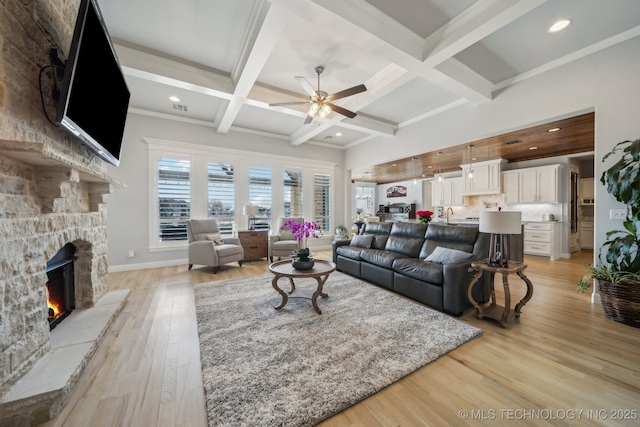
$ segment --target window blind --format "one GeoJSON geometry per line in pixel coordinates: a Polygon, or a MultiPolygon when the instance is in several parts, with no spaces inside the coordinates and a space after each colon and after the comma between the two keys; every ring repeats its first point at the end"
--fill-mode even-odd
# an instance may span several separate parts
{"type": "Polygon", "coordinates": [[[284,189],[284,209],[285,217],[303,217],[303,204],[302,181],[302,171],[288,169],[283,171],[284,189]]]}
{"type": "Polygon", "coordinates": [[[180,159],[160,158],[157,165],[158,175],[158,198],[159,226],[158,235],[160,241],[164,241],[187,240],[186,222],[190,217],[191,202],[190,173],[191,161],[180,159]]]}
{"type": "Polygon", "coordinates": [[[271,168],[263,167],[249,167],[249,205],[258,206],[258,215],[255,216],[255,229],[270,229],[272,220],[272,172],[271,168]]]}
{"type": "Polygon", "coordinates": [[[208,217],[216,219],[222,235],[232,235],[235,228],[235,179],[234,166],[230,164],[216,163],[208,163],[207,167],[208,179],[208,217]]]}
{"type": "Polygon", "coordinates": [[[314,173],[313,177],[314,183],[314,202],[313,219],[323,232],[331,232],[331,203],[330,199],[331,181],[331,176],[328,174],[314,173]]]}

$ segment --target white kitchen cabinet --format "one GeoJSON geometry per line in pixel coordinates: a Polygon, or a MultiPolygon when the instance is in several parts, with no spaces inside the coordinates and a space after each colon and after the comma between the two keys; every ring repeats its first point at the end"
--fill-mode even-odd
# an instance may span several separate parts
{"type": "Polygon", "coordinates": [[[581,249],[594,249],[594,223],[589,221],[579,221],[579,244],[581,249]]]}
{"type": "Polygon", "coordinates": [[[551,261],[560,258],[560,248],[561,244],[560,223],[547,223],[529,222],[524,225],[524,255],[530,255],[545,256],[550,258],[551,261]]]}
{"type": "Polygon", "coordinates": [[[471,167],[473,170],[473,178],[468,178],[469,168],[470,165],[460,165],[463,171],[464,187],[463,195],[476,195],[499,194],[502,192],[501,172],[503,166],[508,161],[501,159],[497,159],[489,161],[473,163],[471,167]]]}
{"type": "Polygon", "coordinates": [[[579,203],[585,205],[589,205],[594,204],[595,199],[594,188],[594,178],[584,178],[580,180],[579,193],[579,203]]]}
{"type": "Polygon", "coordinates": [[[512,204],[519,204],[519,170],[512,170],[510,171],[506,171],[502,173],[503,183],[504,200],[507,205],[512,204]]]}
{"type": "Polygon", "coordinates": [[[460,178],[448,178],[441,181],[435,180],[432,183],[432,202],[434,206],[455,206],[463,204],[463,197],[462,193],[464,185],[463,178],[459,177],[460,178]]]}
{"type": "Polygon", "coordinates": [[[505,199],[505,204],[544,203],[559,203],[559,169],[561,165],[550,165],[539,167],[529,168],[507,171],[502,174],[505,199]],[[517,175],[517,192],[514,187],[516,182],[517,175]]]}

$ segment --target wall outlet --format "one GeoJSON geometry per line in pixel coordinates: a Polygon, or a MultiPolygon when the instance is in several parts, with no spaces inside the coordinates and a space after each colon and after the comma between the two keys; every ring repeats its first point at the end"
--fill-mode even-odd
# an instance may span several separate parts
{"type": "Polygon", "coordinates": [[[622,209],[611,209],[610,212],[610,219],[619,220],[624,220],[626,217],[626,210],[622,209]]]}
{"type": "Polygon", "coordinates": [[[131,249],[128,253],[128,257],[133,258],[135,256],[135,252],[132,250],[131,249]]]}

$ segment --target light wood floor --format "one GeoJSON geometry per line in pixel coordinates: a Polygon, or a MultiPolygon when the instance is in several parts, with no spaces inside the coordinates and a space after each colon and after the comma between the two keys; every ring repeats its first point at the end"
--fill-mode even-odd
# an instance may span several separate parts
{"type": "MultiPolygon", "coordinates": [[[[592,253],[582,253],[569,260],[550,261],[527,257],[528,269],[524,272],[534,285],[534,296],[523,310],[522,318],[507,330],[487,320],[477,320],[473,310],[460,317],[462,321],[480,327],[484,332],[481,337],[464,345],[354,406],[320,424],[325,427],[343,426],[556,425],[640,425],[640,330],[605,319],[600,306],[591,305],[589,295],[576,292],[576,282],[582,274],[584,264],[592,260],[592,253]],[[637,420],[623,422],[611,419],[617,415],[633,417],[637,420]]],[[[204,268],[188,271],[185,266],[109,274],[110,289],[131,288],[127,305],[111,327],[93,359],[89,363],[66,406],[47,426],[207,426],[193,298],[193,286],[198,283],[259,274],[266,272],[267,261],[246,262],[240,269],[234,264],[222,267],[216,276],[204,268]]],[[[510,280],[514,302],[522,296],[524,287],[514,275],[510,280]]],[[[329,251],[321,253],[325,259],[330,259],[329,251]]],[[[325,288],[330,293],[330,278],[325,288]]]]}

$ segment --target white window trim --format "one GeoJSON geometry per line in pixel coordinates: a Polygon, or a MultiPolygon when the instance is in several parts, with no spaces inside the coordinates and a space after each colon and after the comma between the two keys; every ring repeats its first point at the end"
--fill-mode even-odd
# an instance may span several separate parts
{"type": "Polygon", "coordinates": [[[150,212],[149,231],[149,252],[182,249],[188,246],[188,241],[160,242],[157,235],[159,213],[157,195],[157,160],[162,157],[191,160],[191,218],[196,219],[207,218],[207,161],[234,163],[236,173],[236,198],[235,202],[236,224],[246,224],[246,219],[242,213],[242,206],[248,203],[248,169],[253,166],[270,167],[272,171],[272,228],[283,214],[284,205],[283,182],[274,182],[273,177],[282,177],[283,169],[294,167],[303,169],[303,210],[305,220],[313,219],[313,197],[304,197],[313,194],[313,173],[329,174],[331,178],[330,198],[334,201],[330,208],[332,230],[335,224],[335,210],[336,162],[310,160],[294,157],[260,153],[194,144],[190,143],[149,138],[142,138],[148,146],[149,156],[149,180],[150,184],[149,199],[150,212]]]}

